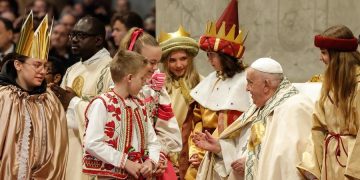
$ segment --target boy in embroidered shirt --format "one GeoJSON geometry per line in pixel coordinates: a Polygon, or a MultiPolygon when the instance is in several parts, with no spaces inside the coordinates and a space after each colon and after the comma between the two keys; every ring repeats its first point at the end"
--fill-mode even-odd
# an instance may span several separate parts
{"type": "Polygon", "coordinates": [[[86,129],[84,139],[83,172],[87,174],[98,176],[98,179],[110,178],[123,179],[139,179],[151,177],[153,171],[159,159],[160,147],[153,128],[147,117],[145,108],[141,101],[136,98],[145,81],[146,67],[146,61],[144,57],[136,53],[130,51],[120,50],[115,56],[110,65],[111,76],[115,85],[114,89],[95,98],[89,105],[85,113],[86,123],[86,129]]]}

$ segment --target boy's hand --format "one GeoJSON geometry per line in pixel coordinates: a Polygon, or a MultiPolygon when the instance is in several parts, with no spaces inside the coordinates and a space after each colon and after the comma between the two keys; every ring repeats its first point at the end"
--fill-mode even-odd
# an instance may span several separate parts
{"type": "Polygon", "coordinates": [[[155,172],[155,176],[159,176],[163,175],[163,174],[165,171],[167,167],[167,159],[165,158],[162,157],[164,156],[160,156],[160,159],[158,165],[160,166],[158,166],[156,171],[155,172]]]}
{"type": "Polygon", "coordinates": [[[142,165],[141,169],[140,170],[141,175],[145,178],[147,178],[151,177],[153,168],[153,165],[150,159],[147,159],[142,165]]]}
{"type": "Polygon", "coordinates": [[[126,160],[125,165],[125,170],[132,176],[136,179],[138,179],[140,175],[140,170],[142,167],[142,165],[138,163],[134,162],[130,160],[126,160]]]}

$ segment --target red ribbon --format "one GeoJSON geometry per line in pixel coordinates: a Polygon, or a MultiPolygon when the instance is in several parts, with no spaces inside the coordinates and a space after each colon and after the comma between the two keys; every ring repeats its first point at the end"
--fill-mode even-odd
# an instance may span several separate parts
{"type": "Polygon", "coordinates": [[[128,48],[128,50],[133,51],[134,46],[136,42],[136,41],[140,35],[144,32],[144,30],[140,28],[136,29],[131,35],[131,39],[130,44],[128,48]]]}
{"type": "Polygon", "coordinates": [[[334,133],[335,132],[329,132],[328,136],[325,139],[325,177],[326,175],[325,179],[327,179],[327,162],[326,162],[328,150],[328,146],[331,139],[335,139],[337,142],[335,153],[336,157],[336,159],[339,165],[344,168],[346,165],[341,163],[338,158],[340,157],[341,153],[341,147],[344,152],[346,156],[348,156],[347,152],[343,143],[342,136],[352,136],[348,134],[343,135],[334,133]]]}

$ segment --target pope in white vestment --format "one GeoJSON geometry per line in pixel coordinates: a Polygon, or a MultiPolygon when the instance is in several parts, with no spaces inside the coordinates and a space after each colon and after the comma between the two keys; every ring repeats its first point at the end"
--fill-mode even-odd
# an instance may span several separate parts
{"type": "MultiPolygon", "coordinates": [[[[300,93],[286,78],[282,76],[282,68],[277,62],[269,58],[261,58],[253,63],[247,72],[247,89],[252,95],[254,103],[251,107],[222,133],[217,141],[220,151],[216,152],[207,152],[197,174],[197,179],[251,179],[262,180],[301,179],[302,177],[295,166],[300,162],[302,154],[305,150],[311,128],[311,117],[314,104],[310,98],[300,93]],[[279,81],[273,92],[267,95],[267,86],[272,87],[271,82],[279,81]],[[265,74],[270,74],[270,77],[262,76],[265,74]],[[280,76],[280,79],[270,78],[280,76]],[[264,86],[259,85],[264,82],[264,86]],[[265,87],[263,92],[261,87],[265,87]]],[[[202,147],[205,143],[201,140],[200,135],[194,137],[196,144],[202,147]]]]}

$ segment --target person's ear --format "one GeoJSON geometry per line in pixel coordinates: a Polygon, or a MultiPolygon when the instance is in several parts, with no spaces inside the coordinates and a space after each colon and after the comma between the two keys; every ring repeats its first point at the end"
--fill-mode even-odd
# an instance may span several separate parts
{"type": "Polygon", "coordinates": [[[14,66],[17,71],[20,71],[22,68],[22,64],[19,60],[15,60],[14,62],[14,66]]]}
{"type": "Polygon", "coordinates": [[[10,42],[11,40],[12,42],[13,36],[13,32],[10,30],[8,30],[6,34],[7,34],[6,36],[10,42]]]}
{"type": "Polygon", "coordinates": [[[130,83],[131,83],[132,79],[133,79],[133,75],[131,74],[129,74],[125,77],[127,82],[130,83]]]}
{"type": "Polygon", "coordinates": [[[104,38],[103,38],[100,36],[96,36],[96,44],[95,42],[96,46],[102,46],[104,43],[104,38]]]}
{"type": "Polygon", "coordinates": [[[60,83],[62,77],[61,74],[57,73],[58,74],[55,74],[53,79],[53,83],[58,84],[60,83]]]}
{"type": "Polygon", "coordinates": [[[267,79],[265,79],[264,82],[264,89],[265,93],[269,92],[271,88],[271,80],[267,79]]]}

